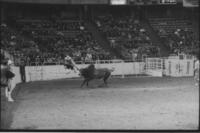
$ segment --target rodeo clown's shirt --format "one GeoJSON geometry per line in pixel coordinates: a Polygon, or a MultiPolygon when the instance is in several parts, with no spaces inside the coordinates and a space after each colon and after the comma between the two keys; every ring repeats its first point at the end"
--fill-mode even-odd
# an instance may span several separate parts
{"type": "Polygon", "coordinates": [[[69,64],[74,66],[75,64],[73,60],[70,56],[66,56],[65,59],[65,63],[68,64],[69,64]]]}
{"type": "Polygon", "coordinates": [[[6,85],[11,86],[11,81],[15,76],[15,74],[14,74],[10,65],[1,65],[1,85],[3,85],[8,86],[6,85]]]}
{"type": "Polygon", "coordinates": [[[1,63],[1,85],[3,85],[7,86],[8,82],[7,77],[6,79],[7,66],[6,65],[2,65],[1,63]]]}
{"type": "Polygon", "coordinates": [[[65,64],[70,66],[69,67],[69,68],[72,67],[71,69],[73,69],[75,73],[78,73],[79,72],[74,61],[71,57],[67,55],[65,58],[65,64]]]}

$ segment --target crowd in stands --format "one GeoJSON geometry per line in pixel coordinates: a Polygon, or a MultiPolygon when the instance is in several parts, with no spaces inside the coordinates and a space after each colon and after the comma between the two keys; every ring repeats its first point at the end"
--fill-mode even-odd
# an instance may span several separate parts
{"type": "Polygon", "coordinates": [[[77,21],[57,21],[55,22],[47,20],[23,20],[21,21],[17,21],[16,29],[21,32],[16,33],[12,30],[5,24],[1,24],[1,28],[2,30],[1,35],[3,39],[2,42],[3,46],[2,48],[8,51],[16,57],[18,57],[25,61],[27,65],[32,65],[29,63],[42,64],[44,63],[49,64],[57,62],[58,63],[64,63],[64,58],[67,54],[73,57],[74,60],[80,62],[89,62],[95,60],[106,60],[113,59],[109,52],[105,50],[99,45],[90,32],[86,30],[83,22],[77,21]]]}
{"type": "MultiPolygon", "coordinates": [[[[22,58],[26,58],[23,60],[28,60],[28,57],[26,57],[26,53],[29,53],[31,51],[38,51],[37,46],[34,42],[28,41],[22,37],[17,33],[11,29],[4,23],[2,23],[1,26],[1,47],[2,49],[7,51],[12,55],[16,58],[14,59],[22,58]]],[[[18,61],[17,63],[19,63],[18,61]]]]}
{"type": "MultiPolygon", "coordinates": [[[[87,30],[83,21],[75,20],[63,20],[33,19],[35,20],[27,19],[16,20],[15,28],[12,28],[4,23],[1,24],[1,45],[2,49],[6,50],[15,57],[17,63],[20,64],[20,60],[22,60],[28,65],[32,65],[32,63],[40,65],[43,64],[51,64],[56,62],[58,64],[63,64],[65,55],[70,55],[77,62],[88,62],[98,60],[110,60],[114,58],[108,51],[102,48],[94,38],[92,34],[87,30]],[[20,59],[19,61],[16,59],[20,59]]],[[[151,57],[155,57],[159,56],[160,52],[159,47],[154,45],[151,40],[147,32],[146,32],[137,16],[132,15],[116,16],[109,14],[103,14],[105,15],[97,16],[94,21],[99,30],[109,40],[111,48],[120,50],[125,59],[135,61],[145,56],[151,57]]],[[[178,28],[174,25],[170,28],[170,32],[165,29],[169,28],[169,23],[162,24],[159,19],[159,23],[155,23],[155,27],[153,27],[164,40],[170,49],[172,53],[178,54],[179,53],[192,53],[192,50],[198,49],[199,44],[198,40],[194,38],[191,28],[178,28]],[[167,25],[164,27],[160,25],[162,25],[167,25]]],[[[182,24],[186,24],[183,21],[182,24]]]]}
{"type": "Polygon", "coordinates": [[[199,45],[199,40],[195,39],[194,34],[192,31],[188,31],[187,29],[176,29],[173,34],[169,34],[167,37],[168,40],[167,43],[170,48],[171,51],[170,52],[177,55],[181,53],[186,54],[193,54],[194,51],[195,53],[195,50],[200,50],[198,49],[199,45]]]}
{"type": "Polygon", "coordinates": [[[1,51],[1,64],[4,64],[5,56],[1,51]]]}
{"type": "Polygon", "coordinates": [[[122,54],[126,59],[130,59],[135,60],[135,56],[139,58],[141,54],[140,53],[147,56],[158,56],[159,52],[159,48],[153,45],[146,31],[142,26],[137,16],[119,16],[117,17],[110,14],[105,14],[107,15],[98,16],[95,21],[97,26],[98,26],[100,31],[110,40],[110,43],[111,47],[121,49],[122,54]]]}
{"type": "Polygon", "coordinates": [[[195,50],[199,50],[198,48],[199,44],[199,40],[195,38],[194,33],[192,29],[192,22],[187,19],[169,18],[151,18],[149,19],[152,26],[157,33],[169,48],[170,49],[170,53],[175,55],[182,54],[194,54],[194,52],[198,52],[195,50]]]}

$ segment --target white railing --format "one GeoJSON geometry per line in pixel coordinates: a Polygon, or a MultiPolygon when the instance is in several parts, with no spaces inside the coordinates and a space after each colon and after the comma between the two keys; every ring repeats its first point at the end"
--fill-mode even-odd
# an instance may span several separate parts
{"type": "MultiPolygon", "coordinates": [[[[126,63],[131,62],[143,62],[146,60],[134,60],[136,61],[130,60],[124,60],[118,59],[115,59],[111,60],[102,60],[88,61],[75,61],[76,64],[92,64],[90,63],[97,64],[110,64],[115,63],[128,62],[126,63]]],[[[64,63],[63,59],[62,61],[58,61],[46,62],[39,62],[41,61],[37,62],[32,62],[25,64],[28,66],[38,66],[43,65],[41,66],[50,65],[63,65],[64,63]]]]}
{"type": "Polygon", "coordinates": [[[145,73],[149,75],[162,77],[163,73],[163,59],[161,58],[146,58],[145,65],[145,73]]]}
{"type": "MultiPolygon", "coordinates": [[[[56,79],[67,78],[76,78],[80,77],[78,74],[71,70],[67,69],[62,65],[47,65],[45,66],[26,66],[26,76],[27,81],[46,80],[56,79]]],[[[112,71],[112,76],[119,76],[123,78],[126,75],[137,75],[144,74],[144,69],[145,63],[143,62],[117,62],[113,63],[95,63],[95,68],[103,68],[114,69],[113,73],[112,71]]],[[[86,67],[90,64],[77,64],[77,67],[81,69],[86,67]]]]}
{"type": "MultiPolygon", "coordinates": [[[[180,60],[178,59],[157,58],[149,58],[144,62],[145,61],[135,62],[131,61],[113,60],[102,60],[101,62],[97,61],[95,63],[95,67],[98,68],[104,68],[113,69],[114,67],[114,71],[112,72],[112,76],[119,76],[123,78],[126,75],[136,75],[134,76],[143,75],[159,76],[162,76],[163,72],[163,70],[165,71],[165,75],[169,76],[178,77],[189,76],[193,76],[193,69],[194,71],[193,64],[193,60],[189,59],[180,60]]],[[[31,81],[44,80],[48,80],[66,78],[73,78],[80,77],[78,74],[73,71],[67,69],[62,65],[40,65],[36,66],[27,66],[25,67],[26,75],[26,80],[27,82],[31,81]]],[[[18,80],[16,82],[18,83],[20,79],[19,75],[19,67],[15,67],[17,68],[15,74],[19,76],[15,78],[18,80]]],[[[79,68],[84,68],[90,64],[77,64],[78,69],[79,68]]]]}

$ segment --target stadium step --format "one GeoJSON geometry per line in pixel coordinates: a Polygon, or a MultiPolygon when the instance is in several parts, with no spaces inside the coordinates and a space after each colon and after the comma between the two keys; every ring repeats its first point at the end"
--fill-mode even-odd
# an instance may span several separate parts
{"type": "Polygon", "coordinates": [[[91,32],[95,39],[96,41],[97,39],[98,44],[102,46],[103,48],[107,49],[110,53],[118,58],[122,59],[123,58],[120,52],[112,48],[111,47],[109,42],[103,34],[102,36],[102,34],[99,30],[97,26],[92,22],[91,21],[87,21],[85,24],[86,28],[91,32]]]}
{"type": "Polygon", "coordinates": [[[145,28],[153,44],[159,47],[160,48],[160,52],[162,57],[164,56],[168,56],[169,54],[169,49],[165,43],[166,42],[163,42],[156,32],[154,30],[150,24],[148,20],[148,19],[143,18],[141,21],[142,26],[145,28]]]}

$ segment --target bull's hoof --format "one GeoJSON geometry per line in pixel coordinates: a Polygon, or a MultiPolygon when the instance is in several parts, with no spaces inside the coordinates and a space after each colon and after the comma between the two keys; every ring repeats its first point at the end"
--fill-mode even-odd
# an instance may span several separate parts
{"type": "Polygon", "coordinates": [[[109,86],[105,84],[100,84],[102,85],[98,85],[98,87],[102,88],[107,87],[109,86]]]}
{"type": "Polygon", "coordinates": [[[104,86],[100,85],[96,86],[99,87],[100,87],[100,88],[104,86]]]}
{"type": "Polygon", "coordinates": [[[95,89],[95,87],[93,86],[91,86],[87,88],[91,89],[95,89]]]}

